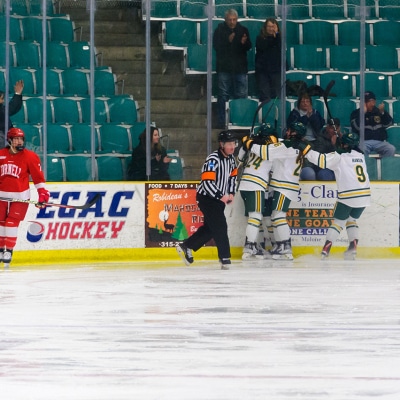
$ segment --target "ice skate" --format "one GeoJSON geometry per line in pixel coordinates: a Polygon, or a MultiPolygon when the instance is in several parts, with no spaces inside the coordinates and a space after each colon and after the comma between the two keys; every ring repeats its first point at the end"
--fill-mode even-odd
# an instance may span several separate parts
{"type": "Polygon", "coordinates": [[[276,244],[278,243],[273,243],[272,246],[272,248],[268,250],[266,250],[264,254],[263,259],[269,259],[269,260],[273,259],[273,253],[276,249],[278,245],[276,244]]]}
{"type": "Polygon", "coordinates": [[[293,260],[293,258],[291,244],[290,240],[286,240],[288,241],[281,242],[277,242],[276,248],[272,251],[271,252],[273,261],[274,260],[293,260]]]}
{"type": "Polygon", "coordinates": [[[321,252],[321,259],[323,260],[327,258],[328,258],[332,245],[332,242],[327,240],[321,252]]]}
{"type": "Polygon", "coordinates": [[[245,245],[243,249],[242,260],[248,260],[255,257],[257,254],[258,250],[256,246],[256,243],[252,242],[248,242],[247,239],[245,245]]]}
{"type": "Polygon", "coordinates": [[[347,260],[355,260],[356,258],[357,248],[358,240],[356,239],[349,243],[349,247],[348,248],[344,253],[344,259],[347,260]]]}
{"type": "Polygon", "coordinates": [[[176,247],[176,249],[179,255],[185,264],[188,266],[194,262],[194,260],[192,254],[192,250],[188,248],[182,243],[183,244],[178,244],[176,247]]]}
{"type": "Polygon", "coordinates": [[[221,267],[222,270],[229,270],[229,265],[231,264],[231,260],[228,258],[224,258],[219,260],[221,267]]]}
{"type": "Polygon", "coordinates": [[[4,267],[8,267],[10,264],[11,263],[13,250],[10,250],[6,249],[2,254],[2,260],[4,264],[4,267]]]}

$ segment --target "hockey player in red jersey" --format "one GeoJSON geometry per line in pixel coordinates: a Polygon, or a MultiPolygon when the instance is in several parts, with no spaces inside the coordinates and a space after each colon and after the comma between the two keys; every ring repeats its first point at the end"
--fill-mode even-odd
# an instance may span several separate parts
{"type": "MultiPolygon", "coordinates": [[[[5,198],[24,200],[29,200],[30,196],[29,179],[31,178],[37,190],[39,203],[46,203],[49,199],[49,193],[45,187],[45,180],[38,155],[32,151],[24,148],[25,136],[24,132],[20,129],[16,128],[11,128],[7,134],[7,138],[8,146],[0,150],[0,197],[5,198]]],[[[24,220],[29,205],[28,203],[10,202],[2,200],[0,203],[0,261],[3,261],[6,267],[11,262],[13,250],[17,241],[17,233],[20,222],[24,220]]]]}

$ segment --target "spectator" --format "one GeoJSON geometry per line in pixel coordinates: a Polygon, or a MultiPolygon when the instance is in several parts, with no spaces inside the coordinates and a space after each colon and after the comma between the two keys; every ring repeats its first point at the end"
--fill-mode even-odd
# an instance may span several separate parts
{"type": "MultiPolygon", "coordinates": [[[[160,144],[160,136],[158,128],[152,126],[151,129],[150,135],[152,139],[151,148],[151,174],[149,180],[154,181],[170,180],[170,177],[168,173],[168,168],[169,164],[173,159],[167,156],[166,149],[160,144]]],[[[132,151],[132,160],[128,170],[128,180],[133,180],[137,181],[142,180],[147,180],[146,169],[146,129],[139,135],[139,145],[132,151]]]]}
{"type": "Polygon", "coordinates": [[[299,95],[296,106],[290,113],[287,120],[287,126],[290,126],[294,123],[301,122],[306,128],[306,140],[310,142],[314,141],[321,133],[321,131],[325,123],[324,119],[318,111],[312,107],[312,100],[311,96],[307,93],[303,93],[299,95]]]}
{"type": "MultiPolygon", "coordinates": [[[[8,121],[8,129],[12,128],[13,126],[11,121],[10,116],[14,115],[19,112],[22,106],[22,93],[24,86],[23,79],[16,82],[14,89],[14,95],[9,102],[9,106],[8,113],[9,114],[8,121]]],[[[6,115],[5,116],[6,111],[4,102],[5,100],[5,93],[2,91],[0,91],[0,148],[5,147],[6,143],[5,137],[6,115]]]]}
{"type": "Polygon", "coordinates": [[[275,18],[267,18],[259,34],[256,39],[255,69],[257,84],[259,91],[259,102],[267,101],[280,96],[281,76],[281,39],[279,26],[275,18]]]}
{"type": "MultiPolygon", "coordinates": [[[[337,118],[332,119],[324,128],[321,135],[314,141],[311,144],[312,149],[320,153],[324,154],[336,151],[337,139],[341,137],[340,126],[340,120],[337,118]]],[[[322,168],[310,162],[306,159],[304,159],[303,166],[300,175],[300,180],[305,181],[317,180],[322,181],[331,181],[335,180],[335,175],[333,171],[327,168],[322,168]]]]}
{"type": "Polygon", "coordinates": [[[238,22],[238,13],[235,9],[230,9],[225,12],[225,21],[219,24],[214,33],[213,38],[213,44],[216,54],[216,71],[218,75],[218,98],[217,102],[218,124],[218,129],[225,129],[226,122],[225,119],[225,103],[231,98],[246,98],[248,95],[248,87],[247,74],[248,70],[247,53],[252,47],[248,29],[238,22]]]}
{"type": "MultiPolygon", "coordinates": [[[[370,91],[366,91],[364,97],[364,111],[365,115],[364,138],[364,144],[363,151],[367,157],[370,153],[374,151],[382,157],[394,156],[395,152],[395,146],[386,141],[387,139],[387,128],[393,124],[393,119],[387,111],[385,111],[383,102],[376,108],[376,97],[374,93],[370,91]]],[[[350,117],[351,123],[352,131],[360,135],[360,108],[352,112],[350,117]]]]}

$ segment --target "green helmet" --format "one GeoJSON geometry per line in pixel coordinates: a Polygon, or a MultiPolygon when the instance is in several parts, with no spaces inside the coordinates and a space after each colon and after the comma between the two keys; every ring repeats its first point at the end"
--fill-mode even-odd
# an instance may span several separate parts
{"type": "Polygon", "coordinates": [[[301,139],[306,136],[306,128],[304,124],[300,122],[295,122],[291,124],[290,124],[289,128],[292,132],[294,131],[297,133],[296,138],[297,136],[300,140],[301,139]]]}
{"type": "Polygon", "coordinates": [[[237,139],[233,132],[229,130],[223,130],[225,131],[221,131],[218,136],[218,141],[221,142],[232,142],[237,141],[237,139]]]}
{"type": "Polygon", "coordinates": [[[353,148],[358,146],[359,144],[359,140],[360,138],[358,134],[353,132],[346,132],[345,134],[344,132],[341,138],[341,143],[344,144],[348,145],[348,147],[353,148]]]}
{"type": "Polygon", "coordinates": [[[259,138],[267,143],[277,143],[277,134],[275,129],[268,123],[263,123],[259,128],[257,133],[255,137],[259,138]]]}

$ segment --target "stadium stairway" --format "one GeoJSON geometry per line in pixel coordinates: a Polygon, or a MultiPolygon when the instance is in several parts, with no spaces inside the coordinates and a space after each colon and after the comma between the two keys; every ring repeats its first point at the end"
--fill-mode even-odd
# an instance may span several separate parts
{"type": "MultiPolygon", "coordinates": [[[[201,87],[204,83],[192,78],[185,77],[182,71],[182,51],[164,51],[159,40],[160,22],[152,21],[151,50],[151,63],[152,67],[151,82],[151,118],[162,130],[163,136],[168,135],[169,149],[178,149],[185,162],[184,180],[198,180],[201,166],[206,156],[206,102],[202,94],[201,87]]],[[[118,2],[103,2],[98,5],[95,16],[95,45],[98,52],[102,54],[103,64],[111,67],[118,80],[124,80],[124,93],[133,95],[134,99],[138,101],[142,122],[145,115],[146,80],[145,63],[146,56],[145,39],[145,26],[137,8],[118,2]]],[[[85,1],[65,2],[62,7],[62,12],[67,13],[77,26],[82,26],[82,40],[90,41],[89,18],[85,1]]]]}

